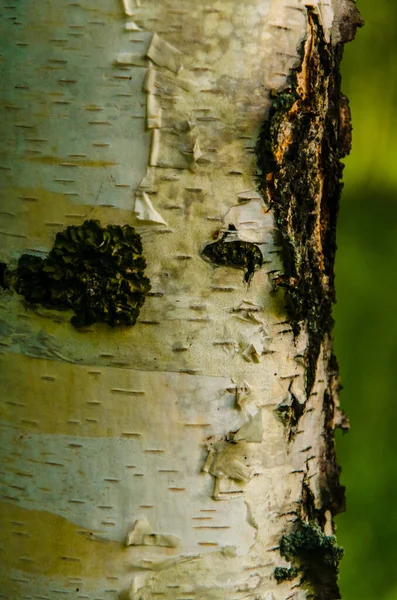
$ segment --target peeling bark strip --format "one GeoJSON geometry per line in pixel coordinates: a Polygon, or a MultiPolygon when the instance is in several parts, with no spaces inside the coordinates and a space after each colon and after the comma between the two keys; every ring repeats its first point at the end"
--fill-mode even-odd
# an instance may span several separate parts
{"type": "Polygon", "coordinates": [[[340,160],[350,152],[351,131],[349,108],[346,97],[341,94],[339,68],[344,46],[326,42],[322,26],[315,10],[307,6],[308,32],[303,46],[301,66],[290,74],[289,86],[275,96],[268,118],[263,127],[256,146],[261,190],[275,211],[276,221],[283,240],[285,273],[275,280],[276,285],[285,288],[290,320],[296,337],[303,327],[307,328],[309,340],[306,356],[307,365],[306,384],[307,395],[311,392],[315,378],[316,366],[322,342],[330,335],[333,326],[332,305],[335,301],[334,264],[336,245],[336,223],[342,186],[341,181],[343,166],[340,160]]]}

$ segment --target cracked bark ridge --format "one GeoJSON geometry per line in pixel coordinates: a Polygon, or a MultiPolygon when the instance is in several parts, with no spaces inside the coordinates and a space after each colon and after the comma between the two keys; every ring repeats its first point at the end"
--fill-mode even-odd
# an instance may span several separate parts
{"type": "Polygon", "coordinates": [[[341,0],[341,1],[335,15],[333,28],[332,29],[332,39],[334,44],[341,43],[343,44],[353,40],[355,36],[356,29],[363,26],[364,22],[357,8],[354,0],[341,0]]]}
{"type": "MultiPolygon", "coordinates": [[[[315,378],[316,367],[322,343],[329,337],[333,326],[332,307],[335,300],[334,275],[334,262],[336,247],[336,223],[342,186],[341,182],[343,166],[340,160],[349,152],[351,134],[350,113],[346,97],[341,94],[339,67],[343,52],[343,45],[328,43],[315,9],[307,8],[308,33],[301,52],[302,58],[300,66],[290,74],[287,88],[275,95],[268,119],[264,124],[257,143],[258,173],[261,190],[274,210],[278,228],[282,237],[284,260],[284,274],[274,280],[276,285],[285,288],[288,312],[294,334],[298,335],[303,326],[307,329],[309,340],[305,358],[307,363],[306,392],[310,394],[315,378]]],[[[357,27],[356,17],[351,26],[357,27]]]]}
{"type": "Polygon", "coordinates": [[[323,449],[323,454],[321,462],[321,502],[324,511],[329,510],[333,516],[339,514],[346,510],[345,487],[341,485],[339,480],[341,470],[337,462],[335,447],[334,432],[336,425],[344,429],[344,426],[338,422],[338,417],[342,416],[346,422],[347,419],[339,408],[339,404],[338,395],[340,390],[339,373],[338,364],[335,355],[331,354],[328,364],[328,379],[329,383],[324,395],[323,401],[324,423],[324,437],[325,441],[323,449]]]}

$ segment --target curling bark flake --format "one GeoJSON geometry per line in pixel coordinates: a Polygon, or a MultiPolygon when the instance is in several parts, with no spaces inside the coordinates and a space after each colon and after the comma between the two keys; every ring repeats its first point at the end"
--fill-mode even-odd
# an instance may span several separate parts
{"type": "Polygon", "coordinates": [[[0,597],[10,599],[69,596],[75,598],[245,600],[338,599],[337,568],[341,553],[333,536],[332,516],[343,508],[343,489],[339,486],[333,439],[334,427],[345,423],[338,407],[338,376],[330,337],[335,223],[343,155],[350,135],[347,106],[340,93],[338,67],[343,43],[351,39],[360,20],[352,1],[251,0],[134,2],[113,0],[43,3],[38,14],[36,2],[4,6],[2,111],[3,119],[1,261],[8,266],[1,291],[2,373],[1,381],[2,473],[0,518],[3,530],[0,597]],[[112,327],[98,322],[77,330],[68,323],[72,312],[25,302],[11,284],[21,254],[44,256],[52,249],[56,232],[94,218],[107,225],[132,225],[141,236],[150,285],[136,325],[112,327]]]}

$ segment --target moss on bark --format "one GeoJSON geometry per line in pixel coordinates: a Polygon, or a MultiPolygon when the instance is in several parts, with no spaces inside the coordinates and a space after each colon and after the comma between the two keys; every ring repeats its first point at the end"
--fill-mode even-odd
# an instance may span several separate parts
{"type": "Polygon", "coordinates": [[[144,274],[146,263],[142,253],[141,239],[133,227],[109,225],[103,229],[98,221],[90,220],[85,222],[80,226],[70,226],[64,231],[57,233],[54,246],[45,259],[32,255],[24,254],[20,257],[15,277],[15,288],[28,302],[58,309],[74,309],[75,315],[70,321],[76,328],[96,322],[104,322],[110,325],[134,325],[146,295],[150,289],[150,281],[144,274]]]}

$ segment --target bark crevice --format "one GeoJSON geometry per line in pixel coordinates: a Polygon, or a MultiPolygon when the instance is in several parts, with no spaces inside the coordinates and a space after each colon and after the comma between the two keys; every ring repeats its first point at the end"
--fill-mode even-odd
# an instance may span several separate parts
{"type": "MultiPolygon", "coordinates": [[[[343,166],[341,159],[349,153],[351,144],[350,110],[348,100],[341,92],[340,64],[343,53],[343,43],[352,39],[356,28],[363,24],[353,3],[343,20],[343,31],[334,42],[327,41],[320,19],[315,9],[307,7],[307,35],[300,50],[301,64],[290,73],[286,86],[274,94],[267,121],[263,125],[256,147],[259,189],[274,212],[277,226],[282,243],[283,273],[274,275],[275,288],[284,288],[288,317],[296,339],[302,331],[307,332],[308,340],[304,357],[306,368],[305,392],[307,400],[313,392],[317,376],[319,359],[323,356],[328,384],[322,399],[324,419],[324,443],[320,461],[319,492],[315,496],[305,475],[303,482],[299,516],[291,531],[280,538],[280,554],[292,562],[291,568],[276,568],[274,575],[278,582],[301,576],[300,584],[307,586],[316,599],[329,600],[340,598],[337,582],[339,561],[343,554],[334,537],[324,534],[327,512],[332,516],[345,510],[344,488],[339,483],[340,469],[337,464],[334,440],[334,430],[338,422],[338,367],[332,352],[333,304],[335,300],[334,267],[336,247],[336,224],[342,187],[343,166]]],[[[299,405],[302,414],[306,405],[299,405]]]]}

